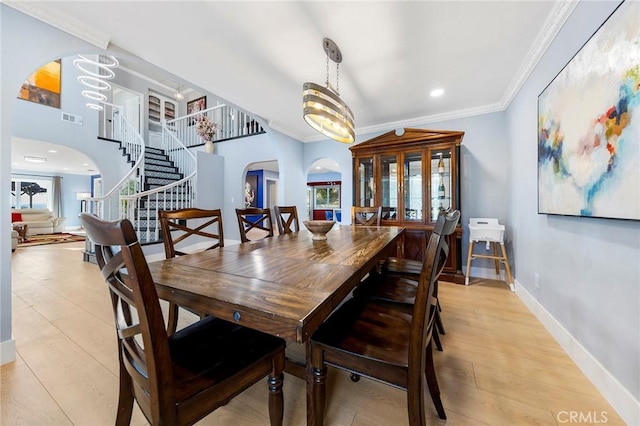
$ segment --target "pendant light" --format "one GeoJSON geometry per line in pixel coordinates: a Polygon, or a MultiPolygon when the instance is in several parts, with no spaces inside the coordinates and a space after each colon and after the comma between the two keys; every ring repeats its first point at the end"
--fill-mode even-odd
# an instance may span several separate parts
{"type": "Polygon", "coordinates": [[[339,66],[342,60],[342,55],[337,45],[330,38],[323,38],[323,47],[327,60],[327,68],[325,87],[309,82],[303,84],[303,117],[310,126],[322,134],[334,140],[346,143],[351,143],[355,141],[355,131],[353,115],[352,111],[340,97],[339,90],[339,66]],[[336,63],[336,86],[334,90],[329,81],[329,59],[336,63]]]}

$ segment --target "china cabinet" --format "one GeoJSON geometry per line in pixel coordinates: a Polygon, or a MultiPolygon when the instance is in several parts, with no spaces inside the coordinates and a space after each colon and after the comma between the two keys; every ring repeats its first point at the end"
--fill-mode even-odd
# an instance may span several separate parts
{"type": "Polygon", "coordinates": [[[163,120],[172,120],[176,118],[176,103],[169,99],[153,93],[149,93],[148,98],[148,114],[149,130],[154,131],[161,131],[161,124],[163,120]]]}
{"type": "MultiPolygon", "coordinates": [[[[440,212],[449,208],[460,209],[460,145],[465,132],[416,129],[404,129],[400,131],[392,131],[350,147],[353,158],[354,184],[354,206],[382,206],[382,225],[406,227],[404,240],[398,247],[397,257],[422,260],[427,241],[440,212]]],[[[459,224],[455,236],[449,241],[450,253],[443,274],[443,280],[464,284],[461,263],[461,244],[462,228],[459,224]]]]}

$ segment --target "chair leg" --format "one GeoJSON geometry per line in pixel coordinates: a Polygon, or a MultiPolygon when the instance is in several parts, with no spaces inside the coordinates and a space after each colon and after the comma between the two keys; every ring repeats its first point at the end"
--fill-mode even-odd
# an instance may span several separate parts
{"type": "Polygon", "coordinates": [[[470,270],[470,266],[472,258],[472,257],[474,242],[470,240],[468,250],[467,264],[465,280],[465,285],[469,285],[470,270]]]}
{"type": "Polygon", "coordinates": [[[322,348],[312,347],[312,356],[311,377],[306,380],[312,380],[311,387],[311,395],[307,397],[307,403],[311,405],[311,410],[307,409],[307,425],[312,426],[323,426],[324,422],[324,413],[326,402],[326,381],[327,369],[324,363],[324,352],[322,348]]]}
{"type": "Polygon", "coordinates": [[[494,265],[496,273],[499,277],[500,270],[500,266],[499,268],[500,262],[500,256],[498,253],[498,247],[496,242],[492,242],[493,249],[494,265]]]}
{"type": "Polygon", "coordinates": [[[446,415],[440,396],[439,388],[435,371],[435,365],[434,367],[432,348],[429,343],[426,350],[425,375],[430,394],[435,407],[437,412],[440,419],[446,419],[446,415]]]}
{"type": "Polygon", "coordinates": [[[282,390],[283,384],[283,375],[280,370],[279,374],[273,374],[268,376],[269,400],[269,410],[270,426],[281,426],[283,423],[284,403],[282,390]]]}
{"type": "Polygon", "coordinates": [[[441,352],[443,351],[443,348],[441,343],[440,341],[439,334],[437,331],[432,333],[432,338],[435,344],[437,350],[441,352]]]}
{"type": "MultiPolygon", "coordinates": [[[[409,424],[411,426],[426,426],[425,399],[425,389],[422,377],[409,377],[407,387],[407,404],[409,424]]],[[[431,350],[431,344],[429,344],[427,349],[431,350]]]]}
{"type": "Polygon", "coordinates": [[[504,258],[504,262],[509,286],[510,286],[511,291],[515,291],[515,288],[512,277],[508,258],[507,257],[506,249],[504,243],[501,243],[502,258],[503,257],[504,258]]]}
{"type": "Polygon", "coordinates": [[[435,315],[435,325],[437,330],[440,334],[444,335],[446,334],[444,326],[440,315],[441,309],[439,302],[437,304],[437,309],[435,315]]]}
{"type": "Polygon", "coordinates": [[[116,426],[126,426],[130,425],[133,410],[134,400],[134,395],[133,395],[131,378],[125,367],[120,359],[119,384],[119,394],[117,410],[116,423],[115,421],[116,426]]]}
{"type": "Polygon", "coordinates": [[[175,333],[177,329],[178,316],[178,312],[179,306],[170,302],[168,312],[167,331],[167,335],[171,335],[175,333]]]}

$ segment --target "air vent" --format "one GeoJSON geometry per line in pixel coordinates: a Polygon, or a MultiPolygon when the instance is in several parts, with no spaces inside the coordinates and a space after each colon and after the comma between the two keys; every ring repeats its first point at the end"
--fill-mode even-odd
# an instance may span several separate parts
{"type": "Polygon", "coordinates": [[[75,115],[67,113],[62,112],[62,121],[64,121],[72,123],[78,125],[82,125],[82,116],[75,115]]]}

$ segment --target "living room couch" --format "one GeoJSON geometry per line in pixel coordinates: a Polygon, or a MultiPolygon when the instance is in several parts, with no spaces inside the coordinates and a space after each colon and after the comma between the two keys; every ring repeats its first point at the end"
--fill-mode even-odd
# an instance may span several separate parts
{"type": "Polygon", "coordinates": [[[12,221],[12,225],[27,225],[27,236],[30,235],[58,233],[63,232],[64,229],[65,217],[56,217],[53,212],[47,209],[11,209],[12,221]]]}

